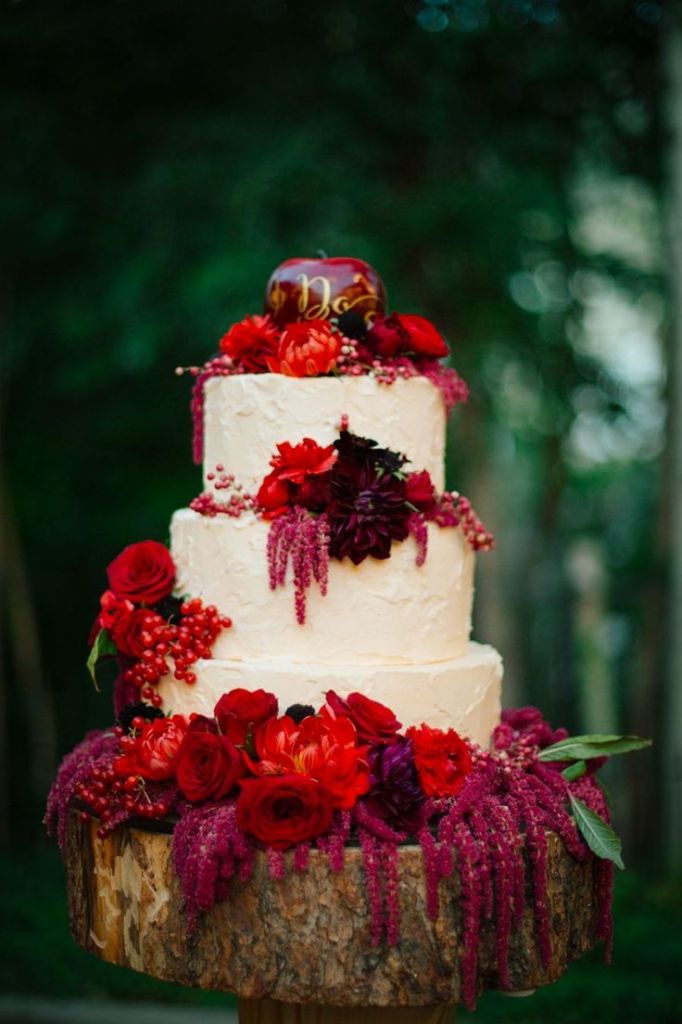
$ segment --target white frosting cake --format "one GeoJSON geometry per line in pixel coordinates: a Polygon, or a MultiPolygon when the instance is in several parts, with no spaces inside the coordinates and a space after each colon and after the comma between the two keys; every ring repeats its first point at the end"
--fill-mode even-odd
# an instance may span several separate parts
{"type": "MultiPolygon", "coordinates": [[[[360,564],[331,560],[328,593],[322,597],[315,585],[308,591],[306,623],[296,622],[291,583],[274,591],[269,588],[266,543],[269,525],[248,511],[239,518],[204,516],[184,508],[173,516],[170,544],[178,575],[178,591],[200,597],[233,618],[233,627],[220,635],[211,660],[198,661],[194,686],[167,677],[158,688],[166,709],[181,713],[210,713],[220,695],[234,687],[264,688],[277,694],[282,712],[293,702],[320,706],[329,688],[343,696],[356,690],[391,707],[404,726],[425,722],[438,728],[452,727],[485,747],[500,716],[501,660],[496,650],[470,642],[474,555],[460,529],[428,525],[428,553],[424,565],[417,567],[414,539],[393,544],[389,560],[367,559],[360,564]]],[[[256,492],[278,443],[310,437],[322,445],[333,442],[345,415],[352,431],[409,456],[411,470],[427,469],[439,492],[444,484],[445,410],[441,393],[425,378],[400,379],[387,386],[370,377],[295,378],[271,373],[215,378],[207,382],[204,411],[204,482],[208,491],[218,464],[249,492],[256,492]]]]}

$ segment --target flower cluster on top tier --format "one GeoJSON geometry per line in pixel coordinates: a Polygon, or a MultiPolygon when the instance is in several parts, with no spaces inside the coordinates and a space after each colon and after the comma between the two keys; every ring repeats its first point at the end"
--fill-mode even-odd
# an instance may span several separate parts
{"type": "Polygon", "coordinates": [[[156,707],[161,706],[161,697],[154,688],[161,678],[173,671],[175,677],[191,685],[197,680],[191,666],[200,658],[210,658],[212,646],[222,630],[231,626],[231,620],[211,605],[204,608],[201,599],[183,600],[172,595],[175,586],[176,570],[170,551],[161,543],[150,540],[129,545],[109,565],[107,571],[109,587],[100,597],[100,611],[91,630],[88,666],[95,683],[98,662],[110,658],[117,658],[119,674],[115,688],[115,704],[120,705],[136,693],[156,707]]]}
{"type": "Polygon", "coordinates": [[[381,383],[391,385],[396,379],[424,376],[441,390],[448,411],[456,404],[467,400],[469,389],[454,369],[445,366],[439,361],[448,355],[448,347],[443,337],[431,322],[419,315],[394,313],[388,316],[379,316],[370,324],[359,314],[352,310],[332,319],[313,319],[295,322],[279,327],[269,315],[248,316],[231,326],[219,341],[220,353],[201,366],[187,369],[196,379],[192,401],[194,425],[194,457],[197,464],[202,460],[204,386],[211,377],[273,372],[300,378],[328,375],[349,376],[371,376],[381,383]]]}
{"type": "Polygon", "coordinates": [[[356,692],[344,698],[330,690],[321,709],[295,704],[280,716],[276,696],[263,690],[234,689],[220,698],[211,717],[199,715],[163,717],[154,709],[137,704],[124,710],[115,729],[91,734],[63,762],[49,796],[45,822],[64,846],[70,812],[79,807],[82,819],[96,816],[101,839],[129,819],[173,816],[173,863],[182,885],[190,927],[217,901],[229,898],[231,878],[249,879],[258,849],[266,851],[272,878],[281,878],[287,869],[283,851],[292,850],[291,867],[304,871],[313,841],[336,872],[343,868],[346,843],[354,837],[363,853],[373,944],[399,941],[399,845],[412,836],[423,848],[426,914],[438,918],[440,881],[458,870],[463,920],[462,977],[466,1002],[475,1000],[478,943],[482,921],[494,919],[500,986],[510,988],[508,944],[531,898],[541,959],[546,966],[551,960],[551,924],[547,902],[548,830],[560,837],[568,854],[579,862],[594,856],[599,935],[611,942],[610,897],[614,862],[622,867],[619,840],[608,824],[608,805],[592,770],[607,756],[649,745],[636,737],[596,736],[566,737],[565,730],[552,730],[535,708],[505,712],[491,752],[478,748],[455,732],[422,725],[403,731],[391,709],[356,692]]]}
{"type": "MultiPolygon", "coordinates": [[[[428,533],[426,524],[430,521],[442,527],[461,527],[468,542],[475,550],[492,548],[494,540],[475,515],[467,498],[448,492],[438,496],[428,471],[406,472],[407,459],[403,454],[378,446],[377,442],[342,429],[337,439],[329,446],[320,446],[312,438],[305,438],[297,445],[282,441],[270,462],[271,472],[265,477],[255,497],[256,510],[271,523],[267,549],[271,589],[284,584],[290,564],[293,572],[297,619],[305,622],[305,594],[314,579],[325,594],[329,559],[350,559],[356,566],[367,558],[389,559],[393,544],[414,535],[417,545],[417,566],[423,565],[427,555],[428,533]]],[[[191,506],[200,512],[205,510],[201,499],[191,506]]],[[[215,514],[216,506],[212,504],[205,514],[215,514]]]]}

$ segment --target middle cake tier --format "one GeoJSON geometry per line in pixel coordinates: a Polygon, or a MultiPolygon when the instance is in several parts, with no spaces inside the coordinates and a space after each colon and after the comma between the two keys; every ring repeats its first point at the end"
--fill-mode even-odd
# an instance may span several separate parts
{"type": "Polygon", "coordinates": [[[417,546],[413,538],[393,544],[389,560],[368,558],[356,567],[349,559],[329,563],[328,593],[324,597],[314,582],[308,591],[305,624],[296,622],[293,583],[289,582],[275,590],[270,590],[266,549],[269,524],[248,514],[238,518],[204,516],[186,508],[175,513],[171,525],[171,549],[177,572],[176,592],[202,598],[233,619],[233,627],[222,633],[213,650],[214,658],[282,660],[331,664],[406,664],[435,662],[458,657],[466,650],[471,628],[474,555],[460,528],[428,526],[428,549],[425,564],[416,566],[417,546]]]}

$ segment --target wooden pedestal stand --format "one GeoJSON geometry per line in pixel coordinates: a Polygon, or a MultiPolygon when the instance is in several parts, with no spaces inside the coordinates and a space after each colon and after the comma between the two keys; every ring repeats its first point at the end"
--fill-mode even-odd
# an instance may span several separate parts
{"type": "MultiPolygon", "coordinates": [[[[231,897],[204,915],[194,935],[188,938],[179,883],[171,867],[171,834],[124,826],[104,841],[96,838],[96,822],[82,823],[74,812],[71,819],[66,854],[69,917],[74,940],[103,960],[181,984],[236,993],[240,1000],[240,1023],[250,1024],[450,1024],[461,996],[460,967],[462,921],[457,874],[441,883],[441,913],[435,923],[426,916],[421,848],[409,845],[400,849],[401,940],[397,946],[373,947],[369,941],[370,921],[360,849],[348,848],[344,871],[333,874],[324,856],[313,851],[308,871],[271,881],[264,856],[258,858],[252,880],[235,883],[231,897]]],[[[532,911],[527,909],[521,929],[512,936],[509,957],[512,991],[529,990],[556,980],[573,960],[596,943],[596,903],[592,862],[578,864],[567,855],[559,838],[550,834],[547,897],[551,920],[552,958],[546,970],[540,962],[532,911]]],[[[488,922],[482,927],[479,957],[479,989],[498,988],[493,926],[488,922]]]]}

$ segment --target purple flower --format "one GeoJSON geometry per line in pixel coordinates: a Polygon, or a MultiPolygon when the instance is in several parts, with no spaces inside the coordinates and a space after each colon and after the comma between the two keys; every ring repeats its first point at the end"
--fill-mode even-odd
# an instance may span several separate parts
{"type": "Polygon", "coordinates": [[[406,501],[404,480],[375,468],[370,462],[357,462],[340,459],[332,472],[331,487],[332,500],[328,510],[330,533],[330,556],[341,559],[347,556],[357,565],[369,556],[381,559],[390,557],[392,542],[405,540],[409,532],[408,521],[412,511],[406,501]]]}
{"type": "Polygon", "coordinates": [[[421,788],[414,763],[412,741],[403,737],[397,737],[392,743],[372,748],[369,754],[370,774],[370,790],[365,802],[371,812],[393,827],[402,831],[416,832],[422,824],[422,812],[425,796],[421,788]]]}

